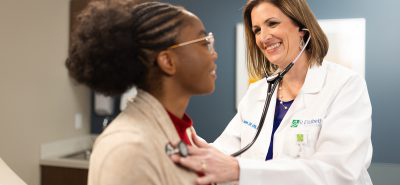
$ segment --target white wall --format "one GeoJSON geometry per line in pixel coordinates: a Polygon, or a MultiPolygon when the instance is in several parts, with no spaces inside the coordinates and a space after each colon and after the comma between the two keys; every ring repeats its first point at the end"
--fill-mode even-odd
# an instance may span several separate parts
{"type": "Polygon", "coordinates": [[[67,54],[68,46],[69,12],[69,0],[0,0],[0,135],[0,156],[27,184],[38,185],[40,180],[39,166],[40,144],[60,139],[89,134],[89,125],[90,95],[88,89],[80,86],[73,85],[69,78],[64,64],[67,54]],[[74,129],[74,113],[82,113],[84,122],[82,129],[74,129]]]}

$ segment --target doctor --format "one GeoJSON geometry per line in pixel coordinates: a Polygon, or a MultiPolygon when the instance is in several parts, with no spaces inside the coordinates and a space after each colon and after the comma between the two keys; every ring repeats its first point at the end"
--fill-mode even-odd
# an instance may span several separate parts
{"type": "Polygon", "coordinates": [[[194,141],[200,148],[189,147],[189,157],[173,156],[172,160],[188,168],[206,175],[197,179],[198,184],[238,181],[242,185],[278,185],[323,185],[327,184],[342,185],[367,185],[372,183],[367,170],[370,164],[372,155],[371,132],[371,116],[372,110],[365,81],[358,75],[343,67],[323,60],[328,50],[328,42],[316,19],[305,0],[248,0],[244,10],[244,20],[248,52],[248,65],[250,74],[260,80],[250,85],[249,89],[239,105],[238,112],[218,139],[211,146],[194,135],[194,141]],[[294,59],[304,46],[305,51],[286,75],[274,92],[264,125],[258,138],[252,147],[237,158],[229,156],[251,142],[256,132],[267,94],[268,86],[265,76],[273,74],[286,68],[294,59]],[[310,44],[303,46],[308,37],[311,37],[310,44]]]}

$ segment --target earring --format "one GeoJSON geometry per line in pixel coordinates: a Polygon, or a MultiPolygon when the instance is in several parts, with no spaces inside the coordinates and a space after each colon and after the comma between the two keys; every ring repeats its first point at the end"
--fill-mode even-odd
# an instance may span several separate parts
{"type": "Polygon", "coordinates": [[[304,40],[302,39],[304,38],[301,38],[300,45],[300,49],[304,49],[303,48],[305,44],[304,40]]]}

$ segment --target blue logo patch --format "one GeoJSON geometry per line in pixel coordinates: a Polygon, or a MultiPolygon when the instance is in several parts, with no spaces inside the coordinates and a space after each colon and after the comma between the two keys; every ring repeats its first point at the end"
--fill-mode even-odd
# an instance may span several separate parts
{"type": "Polygon", "coordinates": [[[255,129],[257,128],[257,125],[250,122],[251,121],[244,120],[243,123],[244,124],[251,127],[255,129]]]}

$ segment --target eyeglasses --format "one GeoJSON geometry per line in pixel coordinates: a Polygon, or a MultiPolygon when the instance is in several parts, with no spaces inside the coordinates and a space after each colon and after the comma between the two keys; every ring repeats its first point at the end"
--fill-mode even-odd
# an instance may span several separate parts
{"type": "Polygon", "coordinates": [[[214,37],[212,33],[210,33],[212,32],[208,33],[208,35],[202,38],[197,39],[189,41],[174,45],[169,47],[168,49],[178,48],[179,47],[184,46],[195,43],[202,41],[207,41],[208,47],[208,49],[211,54],[215,53],[214,44],[214,37]]]}

